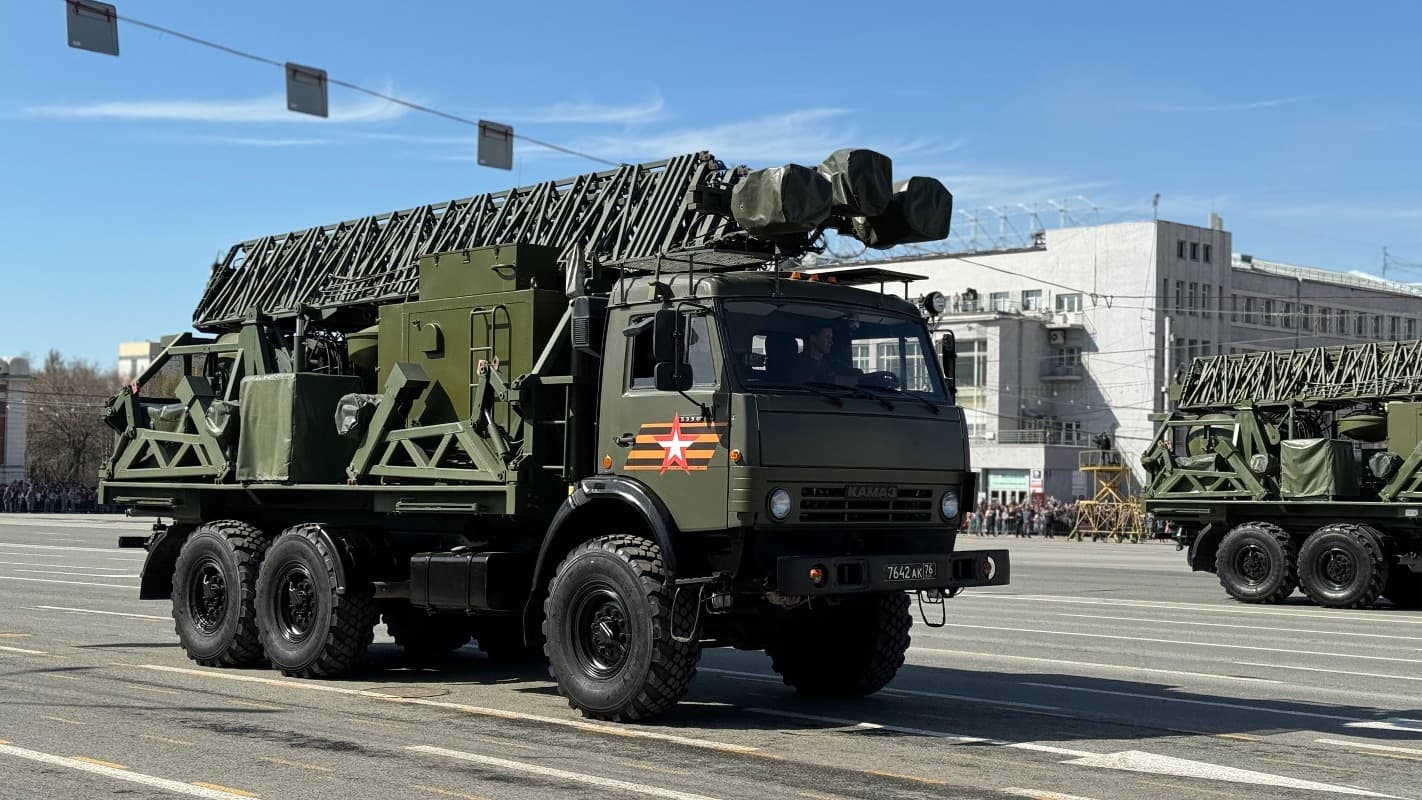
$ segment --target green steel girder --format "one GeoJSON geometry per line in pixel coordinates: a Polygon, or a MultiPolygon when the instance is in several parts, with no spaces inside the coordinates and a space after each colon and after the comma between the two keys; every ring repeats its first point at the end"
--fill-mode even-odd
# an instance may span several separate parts
{"type": "Polygon", "coordinates": [[[1231,411],[1242,402],[1261,407],[1283,407],[1306,404],[1344,404],[1357,401],[1406,400],[1422,397],[1422,341],[1380,342],[1289,350],[1264,351],[1194,358],[1181,383],[1177,409],[1184,412],[1231,411]]]}

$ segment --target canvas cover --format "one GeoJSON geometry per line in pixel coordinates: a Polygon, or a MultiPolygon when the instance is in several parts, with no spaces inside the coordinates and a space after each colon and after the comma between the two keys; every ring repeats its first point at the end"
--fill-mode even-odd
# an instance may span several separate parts
{"type": "Polygon", "coordinates": [[[828,180],[817,171],[800,165],[791,164],[752,171],[733,188],[731,204],[734,218],[751,235],[766,239],[781,239],[803,235],[814,230],[829,217],[833,207],[833,190],[828,180]]]}
{"type": "Polygon", "coordinates": [[[892,162],[888,156],[866,149],[844,148],[834,152],[819,165],[818,171],[831,182],[833,204],[836,210],[856,216],[878,216],[888,207],[893,195],[892,162]]]}
{"type": "Polygon", "coordinates": [[[913,177],[896,185],[891,201],[885,211],[877,216],[853,217],[853,234],[868,246],[877,249],[887,249],[903,244],[934,241],[946,238],[950,231],[952,212],[952,195],[940,181],[925,177],[913,177]]]}
{"type": "Polygon", "coordinates": [[[149,405],[145,407],[149,426],[153,430],[171,433],[179,433],[183,431],[187,413],[185,405],[181,403],[160,405],[149,405]]]}
{"type": "Polygon", "coordinates": [[[377,394],[346,394],[339,399],[335,413],[334,421],[339,435],[358,442],[363,440],[370,421],[383,397],[377,394]]]}
{"type": "Polygon", "coordinates": [[[1360,487],[1359,473],[1351,441],[1316,438],[1312,439],[1287,439],[1282,441],[1280,455],[1281,469],[1280,492],[1284,499],[1323,499],[1358,496],[1360,487]]]}
{"type": "Polygon", "coordinates": [[[205,424],[209,433],[225,445],[230,445],[235,440],[239,423],[239,404],[230,401],[216,400],[210,405],[205,416],[205,424]]]}
{"type": "Polygon", "coordinates": [[[247,377],[240,387],[239,440],[237,458],[237,479],[242,482],[343,482],[345,477],[344,471],[354,453],[356,443],[339,435],[332,421],[340,398],[361,389],[359,378],[308,373],[288,374],[247,377]]]}

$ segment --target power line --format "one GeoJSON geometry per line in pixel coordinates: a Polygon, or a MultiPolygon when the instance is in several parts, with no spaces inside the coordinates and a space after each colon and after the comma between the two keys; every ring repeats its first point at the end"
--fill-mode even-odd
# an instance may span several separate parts
{"type": "MultiPolygon", "coordinates": [[[[267,65],[275,66],[285,71],[287,65],[283,62],[160,25],[115,13],[114,18],[129,24],[164,34],[235,56],[267,65]]],[[[478,129],[482,127],[479,121],[414,102],[327,75],[326,82],[417,111],[429,114],[478,129]]],[[[530,144],[616,168],[625,164],[511,131],[509,135],[530,144]]],[[[66,4],[73,7],[77,11],[81,6],[78,0],[65,0],[66,4]]]]}

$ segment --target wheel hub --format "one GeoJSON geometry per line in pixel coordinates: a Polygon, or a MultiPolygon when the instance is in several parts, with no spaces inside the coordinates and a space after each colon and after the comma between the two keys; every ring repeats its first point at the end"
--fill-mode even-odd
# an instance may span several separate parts
{"type": "Polygon", "coordinates": [[[1268,553],[1259,545],[1251,543],[1242,547],[1236,557],[1236,565],[1240,574],[1252,585],[1261,583],[1269,575],[1271,567],[1271,560],[1268,553]]]}
{"type": "Polygon", "coordinates": [[[605,679],[619,672],[627,661],[629,635],[627,613],[623,600],[608,586],[595,586],[586,588],[574,606],[571,634],[575,653],[580,666],[589,677],[605,679]]]}
{"type": "Polygon", "coordinates": [[[207,558],[202,561],[194,572],[188,588],[189,608],[191,618],[201,632],[208,635],[214,634],[220,627],[226,616],[227,604],[227,585],[221,566],[215,559],[207,558]]]}
{"type": "Polygon", "coordinates": [[[299,642],[309,637],[314,624],[318,608],[315,589],[310,572],[302,565],[297,564],[287,567],[277,580],[277,617],[282,636],[290,642],[299,642]]]}
{"type": "Polygon", "coordinates": [[[1347,588],[1355,579],[1357,575],[1357,565],[1351,555],[1343,548],[1334,546],[1328,549],[1319,556],[1319,574],[1335,589],[1339,590],[1347,588]]]}

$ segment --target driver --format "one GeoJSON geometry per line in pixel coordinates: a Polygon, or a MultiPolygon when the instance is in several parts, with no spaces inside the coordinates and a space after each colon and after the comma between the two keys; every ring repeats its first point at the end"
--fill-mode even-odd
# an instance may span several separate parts
{"type": "Polygon", "coordinates": [[[836,376],[856,374],[856,370],[835,361],[831,358],[834,342],[834,328],[828,324],[816,328],[806,337],[804,347],[797,359],[794,374],[795,379],[800,382],[815,381],[832,382],[836,376]]]}

